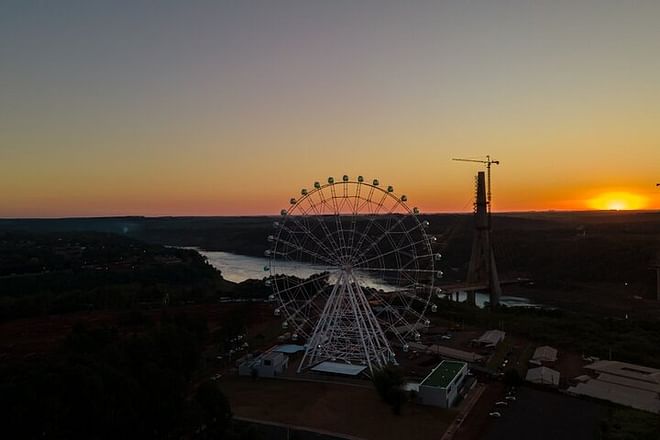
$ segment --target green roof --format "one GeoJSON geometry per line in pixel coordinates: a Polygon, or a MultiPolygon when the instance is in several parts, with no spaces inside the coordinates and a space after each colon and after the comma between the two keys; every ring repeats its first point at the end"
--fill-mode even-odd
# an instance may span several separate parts
{"type": "Polygon", "coordinates": [[[424,380],[420,385],[430,386],[444,388],[448,386],[466,364],[462,362],[450,361],[442,361],[424,380]]]}

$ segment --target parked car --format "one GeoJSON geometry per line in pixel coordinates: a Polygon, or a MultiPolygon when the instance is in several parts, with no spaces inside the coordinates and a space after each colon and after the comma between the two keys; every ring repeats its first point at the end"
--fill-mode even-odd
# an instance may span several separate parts
{"type": "Polygon", "coordinates": [[[508,403],[505,401],[499,401],[494,404],[499,407],[504,407],[508,406],[508,403]]]}
{"type": "Polygon", "coordinates": [[[501,413],[496,411],[492,412],[491,413],[490,411],[489,416],[497,418],[501,417],[501,413]]]}

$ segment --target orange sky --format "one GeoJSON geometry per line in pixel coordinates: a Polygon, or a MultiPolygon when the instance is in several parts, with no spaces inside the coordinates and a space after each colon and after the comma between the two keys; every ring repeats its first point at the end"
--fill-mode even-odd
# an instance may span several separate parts
{"type": "Polygon", "coordinates": [[[503,163],[493,169],[494,210],[660,209],[660,94],[660,35],[658,2],[636,2],[634,7],[615,2],[593,0],[574,3],[514,2],[404,2],[385,5],[379,2],[313,2],[221,3],[189,7],[173,4],[154,10],[135,4],[30,5],[17,2],[0,13],[0,49],[3,61],[0,92],[0,217],[37,217],[119,215],[221,215],[277,213],[301,188],[332,175],[377,177],[425,211],[470,211],[474,176],[479,166],[451,161],[452,157],[478,157],[489,154],[503,163]]]}

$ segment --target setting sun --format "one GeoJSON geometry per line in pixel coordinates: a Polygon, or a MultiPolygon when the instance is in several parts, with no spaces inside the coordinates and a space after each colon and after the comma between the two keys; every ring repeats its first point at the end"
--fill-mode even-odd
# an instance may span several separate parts
{"type": "Polygon", "coordinates": [[[644,209],[647,205],[648,201],[646,197],[640,195],[627,192],[609,192],[601,194],[598,196],[589,200],[589,205],[592,209],[605,210],[631,210],[644,209]]]}

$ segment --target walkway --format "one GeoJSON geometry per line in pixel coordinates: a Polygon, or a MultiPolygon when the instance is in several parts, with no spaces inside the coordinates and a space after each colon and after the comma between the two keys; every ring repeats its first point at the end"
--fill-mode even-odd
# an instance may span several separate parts
{"type": "Polygon", "coordinates": [[[466,419],[470,412],[477,402],[486,388],[485,384],[478,383],[475,389],[470,392],[467,399],[462,402],[459,408],[459,413],[441,438],[441,440],[451,440],[460,428],[464,420],[466,419]]]}

